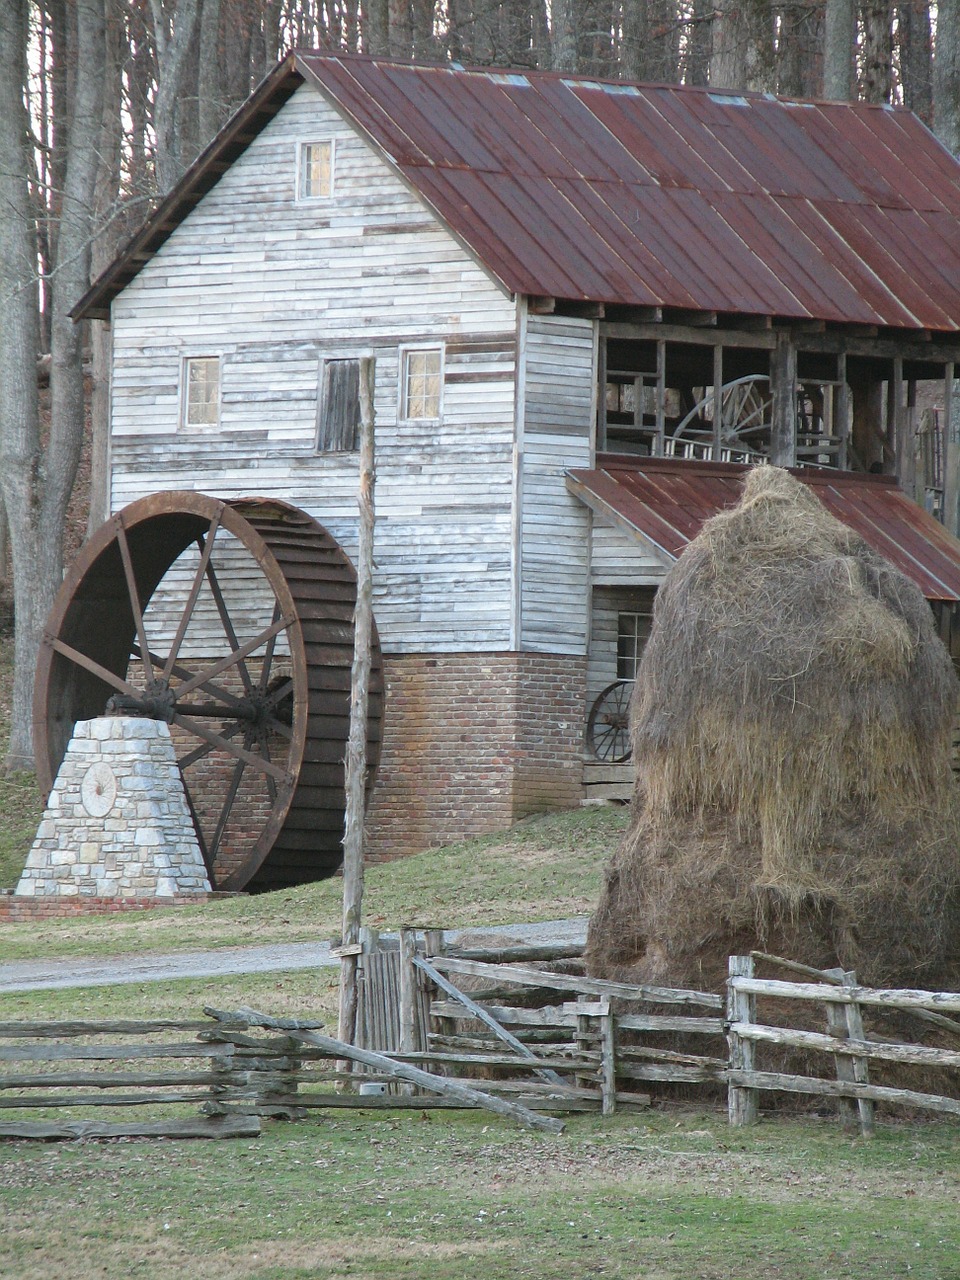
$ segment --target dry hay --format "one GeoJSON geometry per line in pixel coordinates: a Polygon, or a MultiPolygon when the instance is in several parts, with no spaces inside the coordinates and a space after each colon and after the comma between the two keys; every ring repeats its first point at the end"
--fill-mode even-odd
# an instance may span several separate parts
{"type": "Polygon", "coordinates": [[[711,519],[664,579],[633,697],[633,735],[638,774],[633,821],[609,869],[587,942],[590,971],[662,982],[720,984],[730,955],[759,948],[821,967],[843,964],[866,982],[917,986],[947,972],[957,942],[960,810],[950,766],[950,742],[959,688],[950,658],[935,632],[931,610],[919,590],[782,469],[761,466],[750,473],[739,505],[711,519]]]}

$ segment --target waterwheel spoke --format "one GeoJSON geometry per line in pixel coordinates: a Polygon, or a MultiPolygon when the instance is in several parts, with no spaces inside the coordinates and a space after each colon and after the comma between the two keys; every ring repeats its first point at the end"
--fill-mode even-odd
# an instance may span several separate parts
{"type": "Polygon", "coordinates": [[[206,538],[198,537],[197,544],[201,550],[201,558],[197,569],[166,661],[163,665],[161,678],[167,681],[172,673],[199,595],[219,529],[221,512],[218,510],[211,521],[206,538]]]}
{"type": "Polygon", "coordinates": [[[223,835],[237,795],[246,765],[244,759],[239,759],[234,769],[229,788],[219,815],[217,823],[210,846],[210,854],[211,860],[215,861],[218,854],[223,835]]]}
{"type": "MultiPolygon", "coordinates": [[[[260,753],[268,762],[271,759],[269,750],[268,737],[265,728],[261,728],[258,732],[258,744],[260,749],[260,753]]],[[[264,775],[268,796],[271,802],[275,805],[277,798],[277,789],[275,779],[268,773],[264,775]]]]}
{"type": "Polygon", "coordinates": [[[142,663],[147,681],[152,681],[154,677],[154,669],[149,656],[149,648],[145,631],[135,574],[126,533],[121,517],[116,517],[114,522],[133,618],[139,642],[142,663]]]}
{"type": "Polygon", "coordinates": [[[291,781],[287,771],[268,760],[235,744],[225,734],[218,734],[191,718],[182,716],[174,711],[171,721],[186,731],[210,744],[214,748],[222,750],[236,759],[245,761],[260,772],[268,773],[285,785],[291,781]]]}
{"type": "MultiPolygon", "coordinates": [[[[228,642],[236,653],[240,648],[237,635],[228,611],[226,605],[213,564],[208,562],[206,569],[207,578],[212,591],[221,623],[228,642]]],[[[239,673],[245,692],[249,697],[253,692],[254,686],[245,663],[241,657],[238,662],[239,673]]],[[[273,621],[276,622],[276,614],[273,621]]]]}
{"type": "Polygon", "coordinates": [[[295,619],[292,614],[276,621],[224,658],[203,668],[177,689],[177,697],[184,697],[195,689],[201,687],[234,665],[242,664],[243,660],[273,636],[290,626],[295,619]]]}
{"type": "Polygon", "coordinates": [[[216,889],[216,883],[213,868],[213,860],[210,855],[189,788],[184,781],[184,792],[191,817],[194,829],[211,888],[216,889]]]}
{"type": "Polygon", "coordinates": [[[74,663],[99,678],[117,691],[139,699],[142,691],[85,654],[55,637],[47,637],[54,650],[74,663]]]}
{"type": "MultiPolygon", "coordinates": [[[[178,765],[182,771],[212,753],[219,745],[206,741],[204,746],[196,748],[178,759],[178,765]]],[[[246,728],[245,722],[239,720],[219,736],[224,740],[229,740],[246,728]]]]}
{"type": "MultiPolygon", "coordinates": [[[[243,699],[233,694],[222,686],[212,681],[207,681],[198,687],[228,706],[238,710],[244,707],[243,699]]],[[[197,673],[179,663],[174,663],[171,674],[184,681],[191,679],[197,673]]],[[[165,660],[151,650],[149,657],[155,666],[162,666],[165,660]]],[[[139,646],[134,645],[132,649],[132,656],[139,658],[140,654],[139,646]]],[[[179,695],[179,689],[174,691],[179,695]]]]}
{"type": "MultiPolygon", "coordinates": [[[[273,636],[268,641],[263,660],[259,684],[259,691],[261,695],[265,695],[269,682],[277,637],[273,636]]],[[[276,600],[273,613],[272,622],[278,622],[280,615],[280,603],[276,600]]]]}

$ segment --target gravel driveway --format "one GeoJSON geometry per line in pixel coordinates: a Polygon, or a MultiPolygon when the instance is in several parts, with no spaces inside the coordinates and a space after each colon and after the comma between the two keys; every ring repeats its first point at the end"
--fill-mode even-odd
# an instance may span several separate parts
{"type": "MultiPolygon", "coordinates": [[[[329,942],[305,942],[161,954],[133,955],[102,960],[57,959],[48,961],[38,960],[0,965],[0,994],[35,990],[114,985],[249,973],[302,969],[336,965],[339,961],[331,955],[329,942]]],[[[449,931],[446,937],[453,946],[464,934],[508,936],[526,943],[547,945],[584,943],[586,935],[588,916],[531,924],[518,924],[449,931]]]]}

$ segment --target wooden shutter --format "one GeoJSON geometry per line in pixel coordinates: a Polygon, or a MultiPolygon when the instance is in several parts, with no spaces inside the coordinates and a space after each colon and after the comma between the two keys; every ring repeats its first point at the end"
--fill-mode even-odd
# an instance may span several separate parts
{"type": "Polygon", "coordinates": [[[317,451],[351,451],[358,449],[359,441],[360,407],[359,396],[359,360],[355,359],[323,361],[323,391],[321,401],[317,451]]]}

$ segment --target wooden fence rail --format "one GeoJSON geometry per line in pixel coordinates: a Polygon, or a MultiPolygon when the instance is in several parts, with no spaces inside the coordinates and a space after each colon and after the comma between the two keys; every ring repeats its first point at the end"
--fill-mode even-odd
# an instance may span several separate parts
{"type": "Polygon", "coordinates": [[[563,1124],[544,1113],[646,1107],[650,1084],[725,1087],[731,1124],[755,1122],[764,1091],[835,1098],[844,1124],[871,1133],[876,1102],[960,1116],[960,1099],[871,1079],[871,1070],[958,1070],[960,1041],[947,1047],[891,1041],[865,1029],[864,1020],[894,1011],[935,1025],[938,1037],[960,1033],[960,1023],[945,1015],[960,1011],[960,993],[864,988],[850,972],[817,970],[765,955],[731,957],[726,999],[714,993],[588,978],[569,971],[536,966],[521,947],[502,951],[507,961],[443,954],[442,935],[432,935],[425,955],[412,930],[404,930],[399,949],[360,956],[362,1040],[354,1046],[324,1035],[319,1021],[272,1018],[255,1010],[205,1010],[206,1020],[0,1022],[0,1109],[12,1117],[0,1123],[0,1136],[68,1137],[138,1132],[171,1136],[249,1136],[259,1131],[260,1116],[300,1117],[317,1108],[482,1106],[533,1127],[560,1131],[563,1124]],[[61,1118],[69,1108],[148,1108],[196,1107],[200,1117],[115,1124],[61,1118]],[[787,1050],[827,1063],[823,1075],[772,1067],[765,1055],[787,1050]],[[822,1009],[822,1030],[781,1025],[792,1000],[807,1011],[822,1009]],[[756,976],[756,963],[793,970],[798,982],[756,976]],[[55,1123],[14,1116],[56,1111],[55,1123]],[[778,1002],[775,1023],[762,1016],[768,1000],[778,1002]]]}

